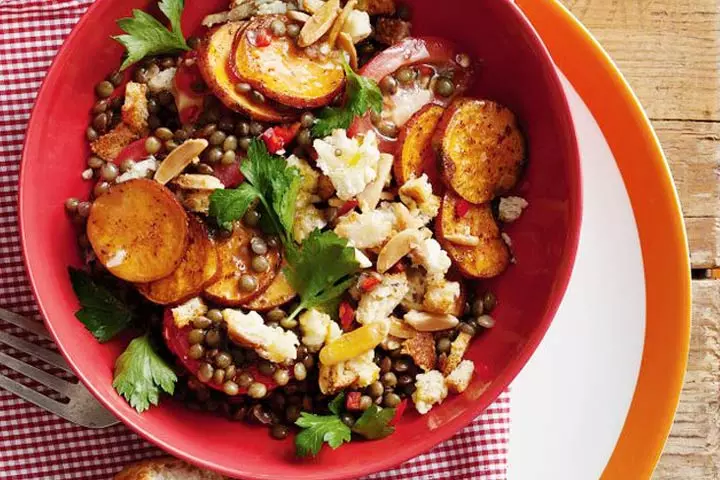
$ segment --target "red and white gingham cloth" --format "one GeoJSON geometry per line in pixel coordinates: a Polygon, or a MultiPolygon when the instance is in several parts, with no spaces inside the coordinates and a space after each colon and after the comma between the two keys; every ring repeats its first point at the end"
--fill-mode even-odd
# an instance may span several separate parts
{"type": "MultiPolygon", "coordinates": [[[[92,0],[0,0],[0,307],[40,319],[24,272],[16,217],[17,185],[23,137],[36,93],[57,50],[92,0]]],[[[83,479],[108,480],[126,464],[140,459],[162,455],[161,451],[121,425],[99,430],[88,429],[71,424],[0,389],[0,478],[11,480],[27,479],[38,480],[83,479]]],[[[445,443],[393,470],[373,475],[371,479],[438,479],[442,478],[500,480],[505,479],[509,423],[509,399],[506,392],[471,425],[445,443]]],[[[0,323],[1,329],[18,334],[18,330],[0,323]]],[[[0,370],[4,374],[11,374],[6,370],[0,370]]]]}

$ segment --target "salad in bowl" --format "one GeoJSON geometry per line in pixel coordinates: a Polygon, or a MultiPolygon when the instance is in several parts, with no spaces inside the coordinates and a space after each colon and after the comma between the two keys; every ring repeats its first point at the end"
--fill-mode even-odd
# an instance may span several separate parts
{"type": "Polygon", "coordinates": [[[85,137],[92,152],[80,176],[93,184],[89,198],[69,197],[64,206],[75,227],[84,266],[68,270],[80,307],[75,317],[102,343],[126,331],[140,332],[115,360],[112,388],[140,413],[171,396],[193,409],[265,426],[277,440],[294,434],[297,456],[315,456],[325,443],[334,448],[352,440],[376,440],[392,435],[402,415],[425,415],[449,396],[462,395],[474,377],[484,375],[484,366],[464,357],[471,344],[504,318],[494,316],[495,306],[503,301],[486,282],[516,268],[512,241],[503,228],[521,217],[529,202],[512,193],[526,170],[527,146],[521,123],[511,109],[491,99],[467,94],[482,69],[481,62],[444,38],[412,36],[412,10],[391,0],[234,0],[225,10],[206,15],[200,35],[185,38],[181,29],[182,0],[160,0],[158,17],[139,10],[117,22],[124,33],[114,38],[127,49],[122,64],[97,85],[85,137]]]}

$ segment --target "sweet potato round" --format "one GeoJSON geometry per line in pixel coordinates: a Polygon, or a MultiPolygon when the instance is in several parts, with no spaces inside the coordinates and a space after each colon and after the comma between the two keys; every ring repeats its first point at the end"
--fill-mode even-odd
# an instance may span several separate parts
{"type": "Polygon", "coordinates": [[[291,301],[297,294],[288,281],[283,271],[281,269],[266,290],[260,295],[244,305],[245,308],[258,311],[267,311],[285,304],[291,301]]]}
{"type": "Polygon", "coordinates": [[[274,122],[286,122],[294,120],[299,116],[299,112],[289,109],[282,109],[269,103],[258,103],[251,100],[248,94],[239,93],[235,88],[236,81],[228,75],[228,65],[232,52],[232,47],[235,36],[244,27],[243,23],[230,22],[211,30],[204,39],[199,49],[198,62],[199,70],[203,78],[214,94],[230,109],[245,113],[255,120],[274,122]]]}
{"type": "Polygon", "coordinates": [[[444,196],[438,221],[436,221],[436,235],[439,241],[450,257],[456,267],[463,275],[474,278],[489,278],[497,276],[507,268],[510,262],[510,253],[507,245],[501,237],[500,231],[492,212],[490,204],[476,205],[470,204],[467,212],[461,217],[457,215],[457,203],[462,200],[451,192],[447,192],[444,196]],[[478,246],[462,246],[448,241],[446,237],[458,233],[463,233],[476,236],[480,240],[478,246]]]}
{"type": "Polygon", "coordinates": [[[136,285],[140,293],[152,302],[162,305],[171,305],[181,303],[199,294],[208,285],[213,282],[220,272],[219,267],[219,256],[214,243],[209,237],[204,224],[194,216],[190,214],[189,221],[188,245],[180,265],[168,276],[153,282],[136,285]]]}
{"type": "Polygon", "coordinates": [[[260,31],[269,31],[271,22],[278,20],[289,23],[289,19],[283,15],[269,15],[256,18],[236,37],[233,68],[237,76],[268,97],[282,104],[297,108],[314,108],[327,105],[341,92],[345,82],[345,74],[341,64],[342,53],[334,50],[325,58],[312,59],[288,36],[273,38],[269,46],[260,47],[253,45],[253,38],[260,31]]]}
{"type": "Polygon", "coordinates": [[[525,158],[525,142],[514,115],[508,108],[491,101],[462,98],[453,102],[444,114],[436,131],[433,143],[441,159],[445,183],[469,203],[482,204],[511,189],[519,179],[525,158]]]}
{"type": "Polygon", "coordinates": [[[266,272],[258,273],[252,270],[251,263],[254,256],[250,247],[250,242],[253,237],[262,235],[261,231],[236,224],[233,233],[229,238],[216,242],[219,254],[221,274],[217,280],[205,289],[204,296],[213,301],[228,307],[240,306],[259,296],[270,286],[277,274],[281,261],[281,256],[278,248],[269,248],[266,257],[269,263],[269,268],[266,272]],[[240,277],[245,274],[253,275],[257,282],[257,287],[254,291],[246,292],[240,288],[240,277]]]}
{"type": "Polygon", "coordinates": [[[403,128],[398,139],[398,148],[394,163],[393,170],[397,182],[400,186],[411,179],[422,175],[424,168],[424,156],[425,150],[430,144],[436,128],[444,112],[444,108],[430,103],[413,115],[403,128]]]}
{"type": "Polygon", "coordinates": [[[180,264],[188,242],[188,217],[184,209],[169,190],[155,181],[144,179],[138,179],[112,186],[109,192],[96,199],[93,203],[87,225],[87,236],[99,261],[114,275],[129,282],[151,282],[170,275],[180,264]]]}

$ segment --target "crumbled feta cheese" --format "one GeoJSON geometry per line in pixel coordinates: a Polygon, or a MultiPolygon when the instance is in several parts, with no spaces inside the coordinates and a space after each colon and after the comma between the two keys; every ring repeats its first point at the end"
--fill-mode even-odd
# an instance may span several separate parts
{"type": "Polygon", "coordinates": [[[316,352],[320,350],[324,344],[337,338],[342,334],[340,328],[336,322],[332,320],[330,316],[313,308],[303,313],[299,318],[299,322],[303,335],[301,341],[311,352],[316,352]]]}
{"type": "Polygon", "coordinates": [[[372,34],[372,29],[370,21],[370,17],[367,12],[356,10],[351,11],[342,27],[342,32],[344,32],[351,36],[353,43],[358,43],[367,38],[372,34]]]}
{"type": "Polygon", "coordinates": [[[296,205],[296,211],[293,226],[293,233],[295,241],[300,242],[304,241],[314,229],[322,229],[327,225],[327,221],[323,212],[309,202],[310,197],[300,195],[299,200],[301,196],[308,199],[303,201],[298,200],[299,205],[296,205]]]}
{"type": "Polygon", "coordinates": [[[412,396],[416,409],[421,414],[427,414],[435,404],[440,404],[447,397],[448,391],[442,374],[438,370],[433,370],[423,374],[416,375],[416,389],[412,396]]]}
{"type": "Polygon", "coordinates": [[[132,168],[117,177],[116,183],[122,183],[134,179],[147,178],[150,172],[156,171],[158,167],[158,162],[152,155],[146,159],[135,163],[132,168]]]}
{"type": "Polygon", "coordinates": [[[516,221],[521,215],[523,211],[529,204],[523,197],[511,196],[509,197],[502,197],[500,200],[498,210],[500,221],[507,223],[516,221]]]}
{"type": "Polygon", "coordinates": [[[346,130],[336,129],[331,136],[321,139],[316,139],[313,144],[318,156],[317,165],[330,179],[337,192],[337,196],[343,200],[350,200],[364,190],[368,184],[376,178],[378,164],[380,157],[376,136],[371,130],[363,137],[348,139],[346,130]]]}
{"type": "Polygon", "coordinates": [[[427,224],[438,215],[440,207],[440,198],[432,193],[432,187],[425,173],[421,176],[410,180],[400,187],[398,192],[401,200],[408,208],[411,214],[421,219],[423,224],[427,224]]]}
{"type": "Polygon", "coordinates": [[[171,310],[175,325],[179,328],[183,328],[189,324],[194,319],[207,313],[208,308],[200,297],[195,297],[172,309],[171,310]]]}
{"type": "Polygon", "coordinates": [[[371,260],[359,249],[355,248],[355,259],[358,263],[360,267],[360,268],[364,269],[371,268],[373,265],[371,260]]]}
{"type": "Polygon", "coordinates": [[[454,313],[456,309],[456,304],[461,292],[459,282],[449,282],[444,279],[438,282],[433,282],[429,284],[424,296],[423,302],[423,306],[425,310],[433,313],[450,314],[454,313]]]}
{"type": "Polygon", "coordinates": [[[384,210],[376,210],[360,214],[356,212],[352,212],[342,217],[334,230],[336,234],[351,241],[355,247],[362,249],[377,247],[385,243],[389,238],[392,232],[395,218],[391,211],[384,210]]]}
{"type": "Polygon", "coordinates": [[[176,68],[174,67],[163,70],[153,77],[148,81],[148,87],[151,93],[159,93],[163,91],[171,91],[173,84],[173,80],[176,73],[176,68]]]}
{"type": "Polygon", "coordinates": [[[247,347],[255,349],[256,353],[263,358],[272,362],[280,363],[296,359],[299,340],[295,333],[287,331],[280,327],[270,327],[265,324],[263,318],[255,311],[251,311],[246,314],[239,310],[225,309],[222,313],[228,328],[228,334],[232,341],[247,347]]]}
{"type": "Polygon", "coordinates": [[[469,385],[474,371],[474,363],[469,360],[463,360],[445,379],[445,383],[449,390],[454,393],[461,393],[465,391],[469,385]]]}
{"type": "Polygon", "coordinates": [[[438,242],[432,238],[427,239],[409,255],[414,265],[423,266],[429,275],[439,275],[444,276],[449,269],[452,263],[447,253],[443,250],[438,242]]]}
{"type": "Polygon", "coordinates": [[[405,273],[399,273],[397,274],[387,275],[383,276],[381,283],[361,297],[356,313],[356,320],[361,324],[365,324],[388,320],[393,311],[402,301],[409,291],[410,287],[405,273]]]}
{"type": "Polygon", "coordinates": [[[385,103],[383,111],[383,118],[390,120],[395,123],[398,127],[402,127],[412,116],[422,108],[433,100],[434,95],[432,91],[418,86],[414,88],[400,88],[394,95],[385,97],[385,103]]]}
{"type": "Polygon", "coordinates": [[[87,168],[82,172],[81,177],[85,180],[89,180],[93,178],[94,173],[92,168],[87,168]]]}
{"type": "Polygon", "coordinates": [[[283,14],[287,13],[288,7],[287,3],[281,0],[269,1],[260,1],[256,0],[257,7],[257,14],[262,15],[283,14]]]}

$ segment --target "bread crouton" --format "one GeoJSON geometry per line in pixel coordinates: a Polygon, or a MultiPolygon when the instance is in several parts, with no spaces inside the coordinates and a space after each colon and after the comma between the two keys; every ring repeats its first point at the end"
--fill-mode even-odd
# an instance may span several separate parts
{"type": "Polygon", "coordinates": [[[134,141],[139,139],[139,135],[122,122],[112,130],[100,137],[91,144],[91,150],[102,159],[109,162],[114,160],[124,148],[134,141]]]}
{"type": "Polygon", "coordinates": [[[126,85],[125,94],[125,100],[122,109],[122,121],[132,130],[139,135],[143,136],[147,133],[148,127],[148,118],[149,116],[147,95],[148,85],[134,82],[130,82],[126,85]]]}
{"type": "Polygon", "coordinates": [[[412,357],[415,364],[422,368],[426,372],[434,369],[436,360],[435,349],[435,342],[433,334],[428,332],[419,332],[409,339],[402,343],[401,353],[412,357]]]}
{"type": "Polygon", "coordinates": [[[425,311],[434,313],[456,315],[462,314],[462,305],[458,305],[458,300],[461,296],[461,287],[459,282],[449,282],[443,279],[441,281],[430,284],[425,293],[423,300],[423,306],[425,311]]]}
{"type": "Polygon", "coordinates": [[[370,15],[393,15],[396,10],[395,0],[358,0],[357,9],[367,12],[370,15]]]}
{"type": "Polygon", "coordinates": [[[206,214],[209,212],[210,198],[213,192],[209,190],[185,190],[182,195],[181,202],[184,207],[192,212],[206,214]]]}
{"type": "Polygon", "coordinates": [[[181,329],[190,324],[191,321],[196,318],[207,314],[208,308],[201,297],[194,297],[186,302],[171,309],[175,325],[180,329],[181,329]]]}
{"type": "Polygon", "coordinates": [[[375,38],[379,43],[387,45],[393,45],[409,37],[411,33],[411,23],[399,19],[382,17],[378,19],[376,26],[375,38]]]}
{"type": "Polygon", "coordinates": [[[114,480],[223,480],[227,478],[219,474],[201,469],[174,458],[170,457],[161,457],[152,459],[144,460],[127,466],[121,471],[114,476],[114,480]]]}
{"type": "Polygon", "coordinates": [[[448,388],[448,390],[454,393],[461,393],[465,391],[469,385],[474,371],[474,363],[469,360],[463,360],[445,379],[445,383],[448,388]]]}
{"type": "Polygon", "coordinates": [[[472,336],[461,331],[451,345],[451,350],[446,362],[443,366],[443,375],[449,375],[459,366],[470,343],[472,336]]]}

